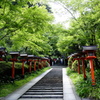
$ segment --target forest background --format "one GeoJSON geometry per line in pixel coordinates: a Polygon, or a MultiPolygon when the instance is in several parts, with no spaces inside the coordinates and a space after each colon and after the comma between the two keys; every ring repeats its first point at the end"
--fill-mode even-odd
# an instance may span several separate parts
{"type": "MultiPolygon", "coordinates": [[[[51,55],[58,56],[62,56],[60,55],[68,56],[68,55],[81,49],[81,46],[88,45],[97,45],[99,49],[100,45],[100,36],[99,32],[100,26],[100,1],[98,0],[78,0],[76,3],[76,0],[56,0],[52,1],[45,0],[41,1],[33,0],[1,0],[0,3],[0,46],[2,46],[6,47],[7,51],[19,51],[24,53],[33,54],[39,56],[48,56],[46,55],[53,56],[51,55]],[[67,29],[60,24],[54,24],[54,18],[52,10],[49,4],[49,2],[58,2],[73,16],[70,20],[70,25],[68,29],[67,29]],[[74,13],[78,13],[79,16],[76,18],[74,13]]],[[[98,52],[100,51],[98,48],[98,52]]]]}

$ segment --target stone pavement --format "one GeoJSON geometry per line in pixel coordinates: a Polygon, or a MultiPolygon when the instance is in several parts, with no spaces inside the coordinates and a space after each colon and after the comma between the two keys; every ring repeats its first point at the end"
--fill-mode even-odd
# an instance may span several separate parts
{"type": "Polygon", "coordinates": [[[66,69],[67,68],[63,68],[63,100],[81,100],[81,98],[79,98],[77,94],[75,92],[74,87],[71,81],[67,75],[65,74],[67,74],[66,69]]]}

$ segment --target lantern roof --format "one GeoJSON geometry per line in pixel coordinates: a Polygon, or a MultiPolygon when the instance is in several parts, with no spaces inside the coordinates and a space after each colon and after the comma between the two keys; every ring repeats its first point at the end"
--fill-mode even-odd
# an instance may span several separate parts
{"type": "Polygon", "coordinates": [[[4,47],[0,47],[0,51],[5,51],[6,48],[4,47]]]}
{"type": "Polygon", "coordinates": [[[28,55],[28,58],[33,58],[35,56],[33,55],[28,55]]]}
{"type": "Polygon", "coordinates": [[[29,55],[25,54],[20,54],[21,57],[27,57],[29,55]]]}
{"type": "Polygon", "coordinates": [[[81,46],[83,47],[83,51],[89,50],[93,50],[93,51],[97,50],[97,46],[81,46]]]}
{"type": "Polygon", "coordinates": [[[19,55],[19,52],[17,51],[12,51],[11,50],[10,55],[15,55],[13,54],[19,55]]]}

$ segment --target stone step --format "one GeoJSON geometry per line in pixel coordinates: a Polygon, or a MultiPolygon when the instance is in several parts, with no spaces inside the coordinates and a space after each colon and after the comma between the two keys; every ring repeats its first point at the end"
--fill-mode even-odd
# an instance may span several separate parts
{"type": "Polygon", "coordinates": [[[31,87],[43,88],[45,87],[52,88],[50,87],[55,88],[62,88],[64,86],[55,86],[57,87],[53,86],[48,86],[50,85],[46,86],[45,85],[41,86],[40,85],[38,86],[33,86],[31,87]]]}
{"type": "Polygon", "coordinates": [[[50,72],[40,80],[28,90],[27,89],[26,93],[25,93],[17,100],[63,100],[63,91],[62,76],[62,69],[54,69],[50,72]]]}
{"type": "Polygon", "coordinates": [[[40,87],[42,88],[36,87],[32,87],[31,90],[62,90],[64,88],[62,87],[40,87]]]}
{"type": "Polygon", "coordinates": [[[23,95],[63,95],[63,92],[27,92],[23,95]]]}
{"type": "Polygon", "coordinates": [[[42,98],[44,99],[38,98],[40,99],[36,98],[35,99],[33,98],[27,98],[29,99],[25,98],[21,98],[17,100],[64,100],[60,98],[50,98],[52,99],[46,98],[42,98]]]}
{"type": "Polygon", "coordinates": [[[56,86],[51,86],[47,85],[49,86],[43,86],[45,85],[41,86],[40,85],[38,86],[31,86],[34,87],[41,88],[45,87],[52,88],[50,87],[54,88],[52,87],[57,88],[62,88],[64,86],[58,86],[54,87],[56,86]]]}
{"type": "Polygon", "coordinates": [[[40,89],[42,90],[28,90],[28,92],[63,92],[63,90],[44,90],[40,89]]]}
{"type": "Polygon", "coordinates": [[[63,95],[22,95],[21,98],[43,98],[41,99],[46,98],[63,98],[63,95]]]}

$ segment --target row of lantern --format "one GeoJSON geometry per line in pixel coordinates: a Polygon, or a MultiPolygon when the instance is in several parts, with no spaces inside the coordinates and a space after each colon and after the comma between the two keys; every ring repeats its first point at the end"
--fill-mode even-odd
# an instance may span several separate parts
{"type": "MultiPolygon", "coordinates": [[[[39,64],[40,63],[38,66],[40,70],[41,68],[46,66],[46,62],[50,62],[48,58],[44,57],[39,57],[32,55],[25,54],[21,54],[18,52],[10,52],[9,54],[13,57],[10,59],[12,62],[12,80],[14,80],[15,76],[15,62],[19,60],[17,59],[20,55],[20,60],[22,63],[22,76],[24,79],[24,64],[27,60],[29,63],[29,73],[31,73],[32,69],[32,62],[34,62],[34,71],[38,70],[36,68],[36,64],[37,60],[39,64]],[[42,66],[41,63],[44,62],[45,66],[42,66]]],[[[0,61],[3,61],[2,56],[5,55],[6,55],[5,49],[7,48],[0,47],[0,61]]]]}
{"type": "Polygon", "coordinates": [[[84,79],[88,78],[87,77],[86,75],[86,71],[85,67],[86,69],[85,64],[85,60],[89,60],[89,62],[91,74],[92,86],[95,86],[96,84],[96,82],[94,72],[94,64],[93,60],[96,58],[95,53],[97,49],[97,46],[82,46],[83,49],[84,50],[78,53],[75,53],[69,56],[70,58],[71,56],[75,59],[73,60],[77,60],[78,62],[78,72],[80,75],[80,59],[82,62],[82,67],[84,79]]]}

